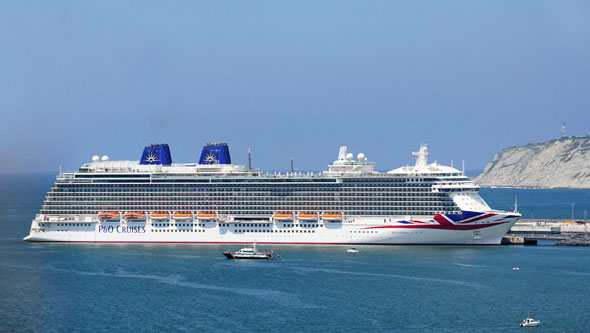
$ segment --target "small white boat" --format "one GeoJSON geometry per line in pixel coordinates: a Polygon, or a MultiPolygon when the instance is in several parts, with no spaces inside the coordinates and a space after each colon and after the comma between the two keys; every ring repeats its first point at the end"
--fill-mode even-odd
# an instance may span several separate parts
{"type": "Polygon", "coordinates": [[[519,325],[522,327],[536,327],[540,326],[540,321],[535,320],[532,318],[528,317],[523,320],[523,322],[519,325]]]}
{"type": "Polygon", "coordinates": [[[227,251],[223,253],[228,259],[280,259],[280,255],[274,257],[274,251],[266,252],[262,252],[258,251],[256,247],[256,242],[251,247],[243,248],[238,251],[227,251]]]}
{"type": "Polygon", "coordinates": [[[359,250],[355,248],[351,248],[346,251],[349,253],[358,253],[359,251],[359,250]]]}

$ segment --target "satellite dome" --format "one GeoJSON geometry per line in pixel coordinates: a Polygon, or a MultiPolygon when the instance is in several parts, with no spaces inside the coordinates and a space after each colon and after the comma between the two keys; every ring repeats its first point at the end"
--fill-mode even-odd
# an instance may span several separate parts
{"type": "Polygon", "coordinates": [[[347,161],[351,161],[353,159],[353,155],[352,153],[348,153],[347,155],[346,153],[346,159],[347,161]]]}
{"type": "Polygon", "coordinates": [[[109,159],[110,158],[106,155],[103,155],[101,159],[103,161],[108,161],[109,159]]]}
{"type": "Polygon", "coordinates": [[[92,158],[93,163],[94,162],[98,162],[100,159],[98,155],[94,155],[92,158]]]}
{"type": "Polygon", "coordinates": [[[357,159],[360,161],[364,161],[365,159],[365,155],[362,153],[360,153],[357,155],[357,159]]]}

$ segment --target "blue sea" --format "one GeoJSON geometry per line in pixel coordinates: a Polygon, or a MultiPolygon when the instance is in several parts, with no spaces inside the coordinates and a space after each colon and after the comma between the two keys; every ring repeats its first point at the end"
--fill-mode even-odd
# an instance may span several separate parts
{"type": "MultiPolygon", "coordinates": [[[[311,247],[277,246],[271,247],[283,257],[281,261],[230,261],[221,255],[229,246],[181,245],[98,245],[25,243],[21,239],[27,235],[30,224],[55,176],[45,174],[12,175],[0,174],[0,331],[16,332],[113,331],[270,332],[473,332],[523,331],[518,323],[529,314],[543,323],[535,332],[585,332],[590,321],[589,303],[590,287],[590,248],[556,247],[544,242],[535,247],[511,246],[483,247],[415,246],[361,247],[358,254],[347,253],[345,247],[311,247]]],[[[590,191],[571,190],[482,189],[481,194],[493,208],[510,209],[517,195],[519,211],[537,218],[571,218],[571,202],[575,202],[575,218],[582,218],[584,210],[590,210],[590,191]]]]}

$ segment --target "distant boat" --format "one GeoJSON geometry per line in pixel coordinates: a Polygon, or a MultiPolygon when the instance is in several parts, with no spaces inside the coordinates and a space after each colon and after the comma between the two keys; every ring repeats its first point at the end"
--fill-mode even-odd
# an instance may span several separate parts
{"type": "Polygon", "coordinates": [[[538,321],[532,318],[528,317],[523,320],[523,322],[519,325],[522,327],[536,327],[540,326],[540,321],[538,321]]]}
{"type": "Polygon", "coordinates": [[[223,253],[228,259],[280,259],[280,255],[276,257],[273,256],[273,251],[269,252],[261,252],[256,249],[256,242],[250,247],[243,248],[238,251],[227,251],[223,253]]]}
{"type": "Polygon", "coordinates": [[[346,251],[349,253],[358,253],[359,251],[359,250],[355,248],[351,248],[346,251]]]}

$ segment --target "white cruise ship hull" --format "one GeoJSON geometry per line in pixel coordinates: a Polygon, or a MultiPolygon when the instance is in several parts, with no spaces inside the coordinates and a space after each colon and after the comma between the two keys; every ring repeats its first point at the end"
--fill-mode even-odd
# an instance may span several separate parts
{"type": "Polygon", "coordinates": [[[375,164],[359,153],[356,161],[345,145],[339,148],[338,158],[321,173],[262,173],[258,170],[232,164],[227,143],[206,143],[198,163],[173,163],[168,144],[153,144],[145,147],[140,161],[109,161],[108,156],[94,156],[91,163],[85,163],[75,172],[59,173],[32,225],[27,241],[94,243],[201,243],[222,244],[241,243],[327,245],[378,245],[425,244],[499,245],[502,237],[519,218],[521,214],[492,210],[478,194],[479,187],[457,169],[427,162],[428,150],[425,144],[421,146],[414,166],[406,166],[383,173],[374,170],[375,164]]]}
{"type": "Polygon", "coordinates": [[[25,238],[26,241],[45,242],[98,243],[193,243],[216,244],[250,243],[267,244],[332,245],[499,245],[502,238],[517,221],[521,215],[512,213],[488,213],[481,213],[480,218],[472,218],[473,222],[455,222],[449,219],[443,220],[439,214],[432,219],[420,219],[404,220],[391,218],[347,218],[340,222],[278,222],[270,223],[266,221],[244,223],[219,221],[201,221],[189,222],[169,221],[165,222],[152,220],[140,222],[101,222],[85,220],[81,221],[49,221],[40,215],[33,222],[30,235],[25,238]]]}

